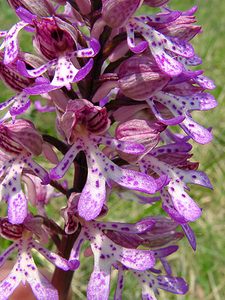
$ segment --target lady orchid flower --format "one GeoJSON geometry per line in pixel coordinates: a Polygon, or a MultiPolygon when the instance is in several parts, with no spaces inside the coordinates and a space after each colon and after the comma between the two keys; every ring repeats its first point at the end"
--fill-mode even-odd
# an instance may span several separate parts
{"type": "Polygon", "coordinates": [[[22,189],[21,184],[21,176],[25,168],[32,172],[41,179],[43,184],[47,184],[49,181],[48,173],[38,164],[32,159],[32,156],[36,156],[41,154],[43,141],[41,137],[31,122],[26,120],[21,119],[16,121],[13,123],[7,123],[5,122],[0,124],[0,172],[1,184],[0,191],[1,199],[3,199],[7,202],[8,208],[8,220],[13,224],[18,224],[22,223],[27,215],[28,209],[28,202],[22,189]]]}
{"type": "MultiPolygon", "coordinates": [[[[79,219],[82,224],[82,229],[73,247],[70,257],[70,264],[79,266],[79,257],[82,244],[86,241],[90,241],[91,251],[94,256],[94,269],[91,275],[87,290],[87,299],[93,299],[93,297],[104,299],[108,299],[109,292],[111,271],[112,267],[122,266],[127,270],[146,271],[144,270],[152,269],[155,264],[157,258],[161,259],[171,254],[177,250],[177,246],[170,246],[163,248],[151,250],[144,250],[136,249],[137,245],[135,242],[136,237],[147,234],[153,230],[157,223],[157,218],[148,218],[140,221],[135,224],[122,223],[116,222],[99,222],[94,220],[90,222],[79,219]]],[[[64,215],[70,216],[72,212],[75,216],[77,212],[78,198],[76,194],[72,194],[69,200],[68,206],[64,212],[64,215]]],[[[86,252],[90,253],[87,248],[86,252]]],[[[165,226],[163,230],[167,230],[165,226]]]]}
{"type": "Polygon", "coordinates": [[[143,153],[145,149],[142,145],[132,142],[127,142],[119,141],[107,135],[103,135],[109,127],[109,120],[105,109],[100,107],[95,106],[86,100],[78,100],[68,102],[66,111],[59,120],[59,128],[64,134],[71,147],[60,163],[55,168],[50,171],[50,179],[57,179],[62,178],[74,160],[77,154],[81,151],[85,153],[88,169],[88,174],[86,183],[80,197],[78,207],[79,215],[86,220],[91,220],[97,217],[100,213],[106,197],[106,183],[110,186],[110,179],[118,184],[128,188],[152,194],[159,190],[162,184],[166,184],[166,175],[158,179],[154,179],[148,176],[132,170],[120,168],[107,157],[99,148],[100,144],[106,145],[110,148],[134,155],[143,153]]]}
{"type": "Polygon", "coordinates": [[[12,240],[14,242],[0,256],[0,266],[3,266],[10,254],[15,251],[18,251],[16,263],[7,277],[0,282],[0,292],[1,294],[0,299],[4,300],[8,299],[21,282],[25,285],[26,281],[31,287],[36,299],[42,300],[43,299],[58,299],[58,295],[57,291],[43,274],[38,269],[32,257],[32,249],[36,250],[50,262],[59,268],[65,271],[69,270],[73,266],[65,259],[43,247],[40,241],[38,243],[37,238],[41,239],[44,234],[44,229],[39,230],[42,224],[40,219],[37,232],[37,223],[34,217],[28,216],[22,224],[11,224],[7,218],[0,218],[0,235],[5,238],[12,240]]]}
{"type": "MultiPolygon", "coordinates": [[[[158,14],[149,16],[134,16],[134,14],[141,5],[142,5],[143,1],[137,0],[129,1],[131,0],[121,0],[116,2],[112,0],[103,0],[102,14],[103,26],[105,24],[115,29],[125,28],[127,35],[127,42],[129,49],[135,53],[140,53],[149,48],[160,69],[167,74],[171,76],[176,76],[182,73],[183,65],[172,57],[176,55],[186,58],[194,57],[194,51],[192,46],[184,40],[176,36],[164,35],[160,30],[155,29],[156,25],[166,24],[177,21],[176,20],[182,13],[178,11],[164,11],[158,14]],[[135,36],[137,33],[144,39],[136,45],[135,36]]],[[[93,35],[98,35],[101,29],[95,29],[93,35]]]]}
{"type": "Polygon", "coordinates": [[[54,69],[52,81],[37,82],[35,86],[26,88],[25,92],[29,94],[35,94],[46,93],[64,86],[70,89],[71,83],[81,81],[90,71],[94,61],[91,59],[80,69],[74,65],[73,61],[77,64],[74,60],[75,57],[88,58],[95,56],[99,50],[99,45],[97,40],[93,39],[87,39],[87,43],[91,45],[87,48],[81,48],[77,42],[78,34],[76,28],[57,17],[43,17],[41,18],[31,13],[23,8],[19,8],[17,11],[22,20],[11,28],[6,35],[3,44],[5,49],[4,56],[4,64],[9,64],[15,61],[18,57],[18,53],[19,49],[17,40],[19,31],[29,25],[34,33],[34,45],[36,49],[48,62],[37,68],[28,71],[25,64],[22,60],[18,60],[17,63],[19,72],[24,76],[30,78],[38,78],[48,70],[51,74],[54,69]]]}

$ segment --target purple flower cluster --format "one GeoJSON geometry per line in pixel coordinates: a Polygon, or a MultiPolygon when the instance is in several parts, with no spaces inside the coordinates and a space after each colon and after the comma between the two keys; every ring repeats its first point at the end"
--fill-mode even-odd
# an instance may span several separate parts
{"type": "Polygon", "coordinates": [[[0,255],[0,267],[14,250],[18,252],[15,264],[10,274],[0,282],[0,299],[8,299],[20,283],[29,282],[36,299],[66,299],[65,286],[70,286],[72,276],[65,276],[65,270],[71,275],[80,265],[80,256],[84,249],[85,256],[94,256],[94,265],[87,289],[87,300],[105,300],[109,298],[111,270],[118,270],[117,288],[114,292],[114,299],[121,299],[126,273],[130,272],[140,282],[143,300],[155,300],[161,289],[176,294],[185,294],[189,288],[183,278],[173,276],[167,257],[179,249],[177,243],[185,234],[192,248],[196,250],[196,238],[189,224],[201,216],[202,210],[189,194],[189,183],[213,188],[206,174],[198,170],[198,163],[191,160],[192,141],[202,144],[210,143],[212,136],[211,129],[205,128],[192,118],[191,112],[198,110],[209,110],[217,105],[216,100],[206,90],[214,89],[214,83],[198,68],[191,68],[201,64],[201,60],[195,52],[190,42],[201,30],[195,19],[196,6],[184,11],[172,10],[168,5],[170,0],[40,0],[7,0],[20,20],[8,30],[0,31],[0,79],[15,92],[14,96],[0,103],[0,161],[1,199],[7,204],[7,216],[0,219],[0,236],[14,242],[0,255]],[[129,199],[136,201],[141,212],[147,206],[160,201],[166,216],[147,216],[136,223],[106,222],[111,193],[124,202],[129,199]],[[46,112],[55,116],[55,123],[52,127],[53,136],[42,134],[31,121],[23,118],[31,105],[41,117],[46,112]],[[56,267],[51,284],[41,273],[32,258],[32,248],[36,250],[56,267]],[[63,220],[60,227],[48,214],[46,207],[54,198],[59,196],[67,199],[67,205],[58,207],[63,220]],[[33,53],[24,52],[20,46],[18,35],[24,31],[32,37],[33,53]],[[54,244],[55,254],[45,247],[50,240],[54,244]],[[139,15],[140,6],[151,14],[139,15]],[[39,95],[43,101],[33,101],[32,95],[39,95]],[[69,181],[60,181],[64,176],[69,181]],[[43,157],[36,162],[37,155],[43,157]],[[72,169],[74,173],[71,181],[72,169]]]}

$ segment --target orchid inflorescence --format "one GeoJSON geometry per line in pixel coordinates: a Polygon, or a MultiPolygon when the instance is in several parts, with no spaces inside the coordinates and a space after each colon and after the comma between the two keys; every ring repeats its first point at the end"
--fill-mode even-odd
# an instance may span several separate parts
{"type": "Polygon", "coordinates": [[[13,242],[0,256],[0,266],[4,264],[12,252],[17,251],[16,263],[9,275],[0,282],[0,299],[8,299],[20,283],[28,282],[36,299],[66,299],[73,272],[79,268],[81,252],[94,257],[94,266],[87,288],[87,300],[108,300],[110,291],[110,280],[112,269],[116,270],[118,275],[117,287],[114,292],[114,299],[121,299],[126,273],[130,272],[138,281],[142,289],[142,299],[156,299],[160,289],[176,294],[186,294],[188,286],[184,279],[173,275],[166,257],[178,250],[177,243],[185,234],[192,248],[196,250],[196,238],[189,224],[201,216],[202,210],[189,194],[189,183],[211,188],[211,184],[204,172],[197,170],[199,163],[191,161],[192,141],[202,144],[210,143],[212,136],[211,130],[197,123],[191,116],[192,111],[213,109],[217,104],[213,96],[204,91],[214,89],[214,82],[203,75],[203,71],[192,67],[202,64],[189,41],[202,31],[195,18],[196,7],[184,11],[172,10],[168,5],[170,0],[53,0],[7,0],[20,20],[9,29],[0,30],[0,76],[3,82],[15,92],[14,96],[0,104],[1,115],[0,124],[0,150],[1,198],[7,205],[7,217],[0,217],[0,232],[2,237],[13,242]],[[112,194],[126,206],[126,200],[137,201],[140,212],[157,202],[161,202],[164,216],[147,215],[136,223],[106,222],[112,194]],[[55,115],[55,122],[52,127],[53,136],[42,134],[25,114],[32,104],[41,120],[43,112],[55,115]],[[33,248],[56,267],[51,283],[35,265],[32,255],[33,248]],[[61,223],[50,217],[46,207],[56,197],[67,198],[66,207],[62,199],[60,208],[61,223]],[[20,31],[32,36],[33,53],[23,52],[19,41],[20,31]],[[141,6],[153,14],[140,15],[139,10],[141,6]],[[53,251],[48,250],[47,245],[50,240],[54,244],[53,251]],[[33,101],[33,95],[40,95],[41,101],[33,101]],[[42,156],[41,160],[36,161],[36,156],[42,156]],[[72,168],[74,173],[71,181],[72,168]]]}

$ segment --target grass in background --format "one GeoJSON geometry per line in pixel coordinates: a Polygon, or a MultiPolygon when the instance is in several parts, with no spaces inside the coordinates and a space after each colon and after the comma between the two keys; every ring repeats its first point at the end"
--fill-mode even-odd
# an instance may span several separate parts
{"type": "MultiPolygon", "coordinates": [[[[193,224],[193,228],[196,232],[198,245],[196,254],[193,252],[185,239],[180,242],[180,251],[171,257],[171,262],[175,275],[183,276],[189,282],[190,290],[188,294],[184,296],[178,296],[161,293],[160,299],[203,300],[225,300],[225,257],[224,253],[225,245],[225,239],[224,235],[225,227],[225,204],[224,206],[225,184],[225,107],[222,102],[225,101],[225,69],[224,48],[225,26],[225,2],[218,0],[171,0],[171,8],[185,10],[196,4],[200,7],[197,13],[198,23],[202,25],[203,33],[194,39],[194,44],[196,51],[203,59],[203,63],[202,67],[205,71],[205,75],[209,76],[215,80],[217,87],[213,93],[219,103],[218,108],[208,112],[201,112],[194,114],[201,123],[213,128],[214,136],[213,142],[209,145],[198,145],[193,143],[194,147],[193,151],[194,155],[193,160],[200,161],[200,169],[206,171],[211,180],[214,187],[214,191],[198,188],[193,189],[194,198],[203,209],[203,217],[193,224]]],[[[127,202],[119,201],[113,197],[109,202],[109,207],[111,211],[110,218],[113,220],[134,222],[139,219],[146,216],[157,213],[159,209],[157,205],[152,207],[145,205],[146,210],[133,202],[127,202]]],[[[85,299],[85,292],[92,265],[92,258],[84,258],[80,268],[76,273],[73,281],[74,299],[85,299]]],[[[129,275],[127,275],[123,299],[140,299],[140,291],[134,278],[129,275]]],[[[1,30],[7,29],[14,21],[14,15],[8,8],[6,1],[0,0],[0,7],[1,13],[0,18],[1,30]]],[[[54,118],[49,119],[49,114],[43,114],[43,122],[39,121],[36,113],[31,109],[29,116],[42,132],[51,133],[51,128],[54,124],[54,118]]],[[[5,100],[8,96],[13,94],[0,84],[1,94],[0,101],[5,100]]],[[[4,248],[5,244],[2,240],[0,248],[4,248]]],[[[26,46],[24,37],[22,43],[24,48],[26,46]]],[[[116,273],[113,273],[111,277],[116,278],[116,273]]],[[[115,282],[113,282],[112,289],[115,287],[115,282]]]]}

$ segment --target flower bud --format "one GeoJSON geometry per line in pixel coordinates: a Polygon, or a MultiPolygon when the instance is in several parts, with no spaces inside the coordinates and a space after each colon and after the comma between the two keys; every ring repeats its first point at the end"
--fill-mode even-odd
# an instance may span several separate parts
{"type": "Polygon", "coordinates": [[[158,91],[162,90],[163,87],[166,86],[170,79],[168,75],[163,73],[158,67],[153,58],[149,56],[135,56],[128,59],[121,64],[118,74],[119,78],[119,86],[123,94],[126,96],[136,100],[145,100],[151,96],[158,91]]]}
{"type": "Polygon", "coordinates": [[[53,14],[54,10],[54,9],[50,1],[46,0],[40,0],[36,1],[30,0],[8,0],[8,2],[13,9],[15,10],[19,8],[20,7],[22,7],[28,10],[38,16],[47,16],[53,14]]]}
{"type": "Polygon", "coordinates": [[[106,108],[102,108],[94,105],[87,100],[83,99],[69,101],[65,112],[59,121],[59,126],[64,133],[68,141],[71,142],[78,131],[85,130],[91,133],[99,134],[104,132],[108,129],[110,122],[108,118],[107,112],[106,108]]]}
{"type": "Polygon", "coordinates": [[[103,0],[102,15],[103,19],[106,23],[109,26],[113,28],[121,27],[128,20],[129,20],[142,3],[144,1],[142,0],[117,0],[119,1],[111,0],[103,0]]]}
{"type": "Polygon", "coordinates": [[[157,121],[155,122],[151,122],[144,120],[133,119],[133,120],[128,121],[121,124],[117,127],[116,132],[116,138],[123,141],[130,141],[139,143],[143,144],[148,151],[149,151],[157,145],[159,141],[160,137],[160,132],[161,132],[165,129],[165,125],[157,121]]]}
{"type": "Polygon", "coordinates": [[[20,92],[25,88],[31,85],[34,81],[34,79],[23,77],[25,76],[21,76],[17,70],[16,62],[9,65],[4,64],[2,60],[3,60],[3,54],[4,53],[0,52],[0,77],[4,82],[5,84],[14,90],[18,92],[20,92]]]}
{"type": "Polygon", "coordinates": [[[192,24],[196,22],[196,20],[195,16],[189,15],[182,15],[172,22],[159,24],[155,23],[153,24],[155,29],[159,31],[165,35],[180,39],[181,40],[188,41],[190,40],[197,34],[201,31],[201,26],[196,25],[192,24]]]}
{"type": "Polygon", "coordinates": [[[51,60],[58,57],[66,52],[70,52],[75,50],[75,42],[74,40],[76,35],[75,28],[66,23],[58,18],[39,18],[33,21],[36,29],[36,32],[34,40],[34,44],[38,51],[42,53],[47,59],[51,60]]]}
{"type": "Polygon", "coordinates": [[[0,147],[7,152],[13,153],[15,154],[19,154],[25,150],[35,155],[40,155],[42,151],[42,145],[43,141],[41,136],[36,130],[34,126],[30,121],[22,119],[18,119],[13,123],[4,123],[0,124],[0,147]]]}
{"type": "Polygon", "coordinates": [[[12,224],[9,222],[7,218],[3,218],[1,219],[0,220],[0,235],[5,238],[11,240],[16,240],[22,237],[23,232],[24,228],[23,224],[17,224],[19,225],[12,224]]]}

